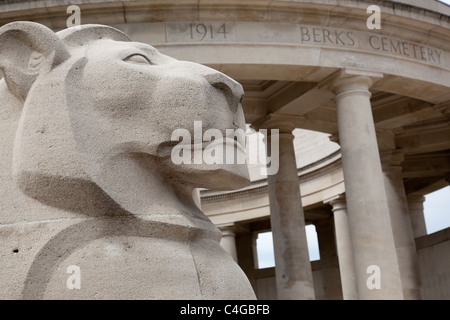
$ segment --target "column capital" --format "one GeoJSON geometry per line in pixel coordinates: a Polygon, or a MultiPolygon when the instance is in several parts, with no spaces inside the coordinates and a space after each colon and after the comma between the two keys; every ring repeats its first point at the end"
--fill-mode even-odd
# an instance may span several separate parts
{"type": "Polygon", "coordinates": [[[385,171],[391,169],[399,169],[404,170],[401,166],[404,161],[405,157],[403,152],[400,150],[390,150],[392,151],[387,151],[380,153],[380,158],[383,170],[385,171]]]}
{"type": "Polygon", "coordinates": [[[236,227],[234,223],[226,223],[228,224],[219,225],[217,226],[222,233],[226,233],[231,232],[235,233],[236,231],[236,227]]]}
{"type": "MultiPolygon", "coordinates": [[[[298,127],[303,123],[306,118],[304,116],[296,115],[288,115],[280,114],[270,113],[252,123],[251,127],[256,130],[265,129],[278,129],[280,133],[292,133],[293,130],[298,127]]],[[[270,132],[267,133],[270,134],[270,132]]]]}
{"type": "Polygon", "coordinates": [[[332,210],[333,212],[337,210],[342,209],[347,207],[345,194],[339,194],[334,196],[333,196],[324,200],[323,202],[324,204],[328,204],[332,206],[332,210]]]}
{"type": "Polygon", "coordinates": [[[382,73],[370,71],[351,68],[344,68],[330,76],[321,82],[317,87],[323,88],[327,88],[335,93],[337,98],[343,95],[347,95],[352,93],[365,94],[370,96],[370,92],[368,90],[373,84],[376,81],[383,77],[382,73]]]}
{"type": "Polygon", "coordinates": [[[226,237],[233,237],[233,239],[236,235],[236,234],[233,230],[229,229],[221,229],[222,235],[222,239],[226,237]]]}
{"type": "Polygon", "coordinates": [[[408,202],[415,203],[419,203],[423,204],[424,200],[425,202],[425,197],[426,196],[422,195],[410,194],[412,195],[407,195],[407,198],[408,202]]]}

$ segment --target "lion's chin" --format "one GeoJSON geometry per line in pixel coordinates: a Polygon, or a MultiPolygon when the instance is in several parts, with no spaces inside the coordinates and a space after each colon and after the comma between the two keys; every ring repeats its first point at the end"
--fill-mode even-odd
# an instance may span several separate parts
{"type": "Polygon", "coordinates": [[[208,188],[210,189],[223,190],[233,190],[243,188],[250,184],[250,179],[248,169],[246,165],[222,165],[222,168],[210,171],[209,172],[211,184],[208,188]]]}
{"type": "Polygon", "coordinates": [[[179,164],[175,165],[169,161],[166,168],[165,175],[173,183],[178,183],[180,182],[185,185],[188,185],[194,188],[203,188],[217,190],[233,190],[242,188],[248,186],[250,182],[249,172],[246,164],[179,164]]]}

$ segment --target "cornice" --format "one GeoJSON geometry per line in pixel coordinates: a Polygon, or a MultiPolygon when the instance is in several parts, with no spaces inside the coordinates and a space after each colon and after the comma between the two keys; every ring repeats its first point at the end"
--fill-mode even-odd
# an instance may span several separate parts
{"type": "MultiPolygon", "coordinates": [[[[106,0],[74,0],[69,3],[79,5],[82,11],[82,23],[93,23],[114,24],[140,22],[203,20],[252,21],[285,22],[327,26],[367,30],[365,24],[359,23],[368,19],[367,7],[374,4],[380,7],[382,15],[382,22],[387,29],[391,25],[421,32],[426,36],[431,33],[445,37],[450,27],[450,14],[444,14],[435,10],[392,1],[370,0],[349,0],[336,2],[328,0],[303,1],[235,0],[226,0],[222,1],[204,0],[200,2],[196,0],[160,0],[156,1],[106,0]]],[[[0,2],[0,25],[16,20],[31,20],[42,23],[52,28],[65,28],[68,15],[65,10],[68,5],[62,5],[60,0],[15,1],[0,2]]]]}

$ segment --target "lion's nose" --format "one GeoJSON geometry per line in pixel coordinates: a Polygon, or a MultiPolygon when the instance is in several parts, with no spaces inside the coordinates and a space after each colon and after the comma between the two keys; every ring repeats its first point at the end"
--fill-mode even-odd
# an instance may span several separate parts
{"type": "Polygon", "coordinates": [[[228,101],[228,103],[233,112],[237,112],[236,111],[242,99],[244,92],[241,84],[240,84],[226,75],[219,72],[214,72],[216,73],[211,73],[204,76],[205,79],[214,87],[220,90],[224,94],[228,101]]]}

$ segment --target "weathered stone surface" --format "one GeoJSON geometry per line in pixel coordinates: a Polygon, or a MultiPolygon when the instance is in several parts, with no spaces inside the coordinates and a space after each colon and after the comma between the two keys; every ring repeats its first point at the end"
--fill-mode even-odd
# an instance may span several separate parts
{"type": "Polygon", "coordinates": [[[203,129],[215,128],[222,131],[246,127],[240,102],[243,93],[241,85],[220,72],[194,63],[180,61],[161,54],[150,45],[131,41],[125,34],[114,28],[100,25],[87,25],[67,29],[56,33],[40,24],[28,22],[14,22],[0,28],[0,65],[5,77],[1,82],[1,181],[0,194],[5,195],[1,200],[0,265],[0,299],[253,299],[254,293],[245,275],[235,262],[220,246],[220,232],[199,209],[193,198],[194,189],[199,187],[229,189],[239,188],[249,184],[246,164],[175,165],[170,158],[172,146],[171,135],[177,127],[192,131],[194,121],[203,121],[203,129]],[[67,268],[75,265],[81,269],[81,289],[71,289],[65,284],[68,277],[67,268]]]}

